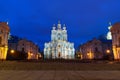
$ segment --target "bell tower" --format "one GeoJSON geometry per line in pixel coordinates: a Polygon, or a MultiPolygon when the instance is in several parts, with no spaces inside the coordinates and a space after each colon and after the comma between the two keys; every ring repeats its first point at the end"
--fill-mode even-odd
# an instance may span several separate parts
{"type": "Polygon", "coordinates": [[[108,28],[109,32],[107,34],[107,40],[112,40],[112,36],[110,30],[112,26],[110,21],[109,23],[109,27],[108,28]]]}
{"type": "Polygon", "coordinates": [[[58,25],[57,26],[58,30],[61,30],[61,26],[60,21],[58,21],[58,25]]]}

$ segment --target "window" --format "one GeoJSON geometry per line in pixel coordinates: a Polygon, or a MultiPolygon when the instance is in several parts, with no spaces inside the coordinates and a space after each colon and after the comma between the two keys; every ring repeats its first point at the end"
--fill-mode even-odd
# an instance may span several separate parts
{"type": "Polygon", "coordinates": [[[98,52],[98,48],[96,46],[95,48],[95,52],[98,52]]]}
{"type": "Polygon", "coordinates": [[[57,46],[60,47],[60,45],[57,46]]]}
{"type": "Polygon", "coordinates": [[[94,44],[97,45],[97,43],[94,44]]]}
{"type": "Polygon", "coordinates": [[[60,37],[58,37],[58,40],[60,40],[60,37]]]}
{"type": "Polygon", "coordinates": [[[22,52],[24,52],[24,48],[22,48],[22,52]]]}
{"type": "Polygon", "coordinates": [[[59,51],[58,55],[59,59],[61,57],[61,53],[59,51]]]}
{"type": "Polygon", "coordinates": [[[59,32],[58,37],[58,39],[59,41],[61,36],[59,32]]]}

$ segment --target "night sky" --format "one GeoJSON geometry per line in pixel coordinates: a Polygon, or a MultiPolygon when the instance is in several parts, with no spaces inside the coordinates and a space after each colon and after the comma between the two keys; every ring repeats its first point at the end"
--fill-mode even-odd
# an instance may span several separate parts
{"type": "Polygon", "coordinates": [[[97,37],[102,34],[106,34],[108,31],[109,22],[113,22],[111,23],[113,24],[120,21],[120,0],[0,0],[0,21],[7,21],[9,22],[10,30],[12,31],[10,31],[12,35],[16,35],[20,37],[27,38],[25,39],[31,40],[37,44],[40,45],[40,48],[43,49],[44,45],[45,42],[49,42],[51,37],[50,35],[53,24],[57,24],[58,20],[62,21],[61,22],[61,24],[66,24],[66,25],[68,32],[68,40],[75,43],[75,47],[76,47],[80,44],[85,42],[95,37],[97,37]]]}

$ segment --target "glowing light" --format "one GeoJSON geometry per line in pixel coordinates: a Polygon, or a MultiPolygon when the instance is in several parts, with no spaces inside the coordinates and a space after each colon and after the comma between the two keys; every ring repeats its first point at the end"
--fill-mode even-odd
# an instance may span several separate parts
{"type": "Polygon", "coordinates": [[[81,59],[83,59],[83,56],[81,54],[81,59]]]}
{"type": "Polygon", "coordinates": [[[87,57],[88,56],[91,54],[87,53],[87,57]]]}
{"type": "Polygon", "coordinates": [[[42,56],[40,53],[39,55],[40,59],[42,56]]]}
{"type": "Polygon", "coordinates": [[[32,52],[30,55],[33,56],[32,52]]]}
{"type": "Polygon", "coordinates": [[[106,50],[106,53],[110,53],[110,50],[106,50]]]}
{"type": "Polygon", "coordinates": [[[78,54],[78,57],[80,57],[80,54],[78,54]]]}
{"type": "Polygon", "coordinates": [[[87,55],[89,59],[93,59],[93,53],[89,52],[88,54],[87,52],[87,55]]]}
{"type": "Polygon", "coordinates": [[[9,52],[13,53],[16,51],[12,50],[9,52]]]}

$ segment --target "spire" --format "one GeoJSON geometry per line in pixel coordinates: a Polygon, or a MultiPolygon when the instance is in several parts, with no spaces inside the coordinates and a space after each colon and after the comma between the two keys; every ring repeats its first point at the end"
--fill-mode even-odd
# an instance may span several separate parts
{"type": "Polygon", "coordinates": [[[55,27],[55,24],[53,24],[53,27],[55,27]]]}
{"type": "Polygon", "coordinates": [[[64,25],[63,23],[63,27],[66,27],[65,23],[64,25]]]}
{"type": "Polygon", "coordinates": [[[6,23],[8,26],[9,24],[9,20],[7,18],[6,23]]]}
{"type": "Polygon", "coordinates": [[[107,34],[107,40],[111,40],[112,38],[112,36],[110,30],[112,26],[111,22],[109,22],[109,25],[108,30],[109,30],[107,34]]]}
{"type": "Polygon", "coordinates": [[[58,22],[57,28],[60,29],[61,29],[60,19],[58,22]]]}
{"type": "Polygon", "coordinates": [[[9,24],[8,20],[7,22],[7,26],[9,24]]]}
{"type": "Polygon", "coordinates": [[[109,22],[110,27],[109,25],[108,30],[109,28],[109,31],[112,26],[111,22],[109,22]]]}
{"type": "Polygon", "coordinates": [[[58,20],[58,24],[60,24],[60,20],[58,20]]]}
{"type": "Polygon", "coordinates": [[[53,24],[53,28],[51,29],[55,30],[56,26],[55,28],[55,24],[53,24]]]}
{"type": "Polygon", "coordinates": [[[63,24],[63,30],[66,30],[66,26],[67,25],[63,24]]]}
{"type": "Polygon", "coordinates": [[[109,22],[110,27],[111,26],[111,22],[109,22]]]}

